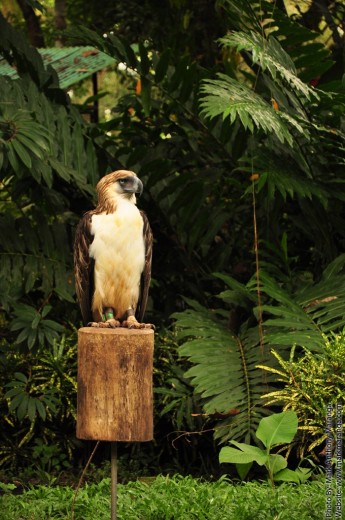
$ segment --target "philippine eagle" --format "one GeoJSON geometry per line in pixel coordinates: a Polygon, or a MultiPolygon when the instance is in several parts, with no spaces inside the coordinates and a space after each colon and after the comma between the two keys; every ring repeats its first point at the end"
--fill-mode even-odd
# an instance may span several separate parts
{"type": "Polygon", "coordinates": [[[153,328],[153,325],[142,323],[147,302],[151,273],[152,245],[152,233],[147,217],[136,205],[136,194],[142,194],[143,184],[133,171],[118,170],[103,177],[97,184],[98,203],[95,209],[87,212],[78,224],[75,237],[74,256],[75,277],[77,298],[80,306],[84,324],[96,327],[106,327],[153,328]]]}

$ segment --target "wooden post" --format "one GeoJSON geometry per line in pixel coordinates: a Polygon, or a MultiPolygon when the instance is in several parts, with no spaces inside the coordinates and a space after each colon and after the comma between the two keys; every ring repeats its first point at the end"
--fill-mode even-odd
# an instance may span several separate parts
{"type": "Polygon", "coordinates": [[[111,474],[112,478],[111,495],[111,520],[116,520],[117,456],[117,441],[149,441],[153,439],[153,411],[152,382],[153,360],[154,332],[150,329],[132,329],[120,328],[116,329],[83,327],[78,332],[78,377],[77,410],[77,439],[111,441],[111,474]]]}
{"type": "Polygon", "coordinates": [[[116,520],[117,514],[117,442],[111,442],[111,520],[116,520]]]}
{"type": "Polygon", "coordinates": [[[120,328],[116,329],[84,327],[78,330],[78,389],[77,412],[77,436],[80,439],[112,441],[149,441],[153,439],[153,420],[152,377],[154,332],[150,329],[130,329],[120,328]]]}

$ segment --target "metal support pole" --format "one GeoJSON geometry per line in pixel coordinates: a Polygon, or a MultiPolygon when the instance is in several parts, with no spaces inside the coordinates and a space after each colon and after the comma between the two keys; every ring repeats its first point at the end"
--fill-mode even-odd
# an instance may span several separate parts
{"type": "Polygon", "coordinates": [[[111,520],[116,520],[117,516],[117,442],[111,442],[111,520]]]}

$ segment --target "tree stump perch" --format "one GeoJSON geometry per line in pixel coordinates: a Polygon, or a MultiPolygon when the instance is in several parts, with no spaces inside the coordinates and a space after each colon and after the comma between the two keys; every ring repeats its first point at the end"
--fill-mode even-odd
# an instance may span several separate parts
{"type": "Polygon", "coordinates": [[[77,438],[88,440],[139,442],[149,441],[153,439],[153,398],[152,383],[153,361],[154,331],[150,329],[133,329],[119,328],[115,329],[84,327],[78,330],[78,383],[77,416],[77,438]]]}

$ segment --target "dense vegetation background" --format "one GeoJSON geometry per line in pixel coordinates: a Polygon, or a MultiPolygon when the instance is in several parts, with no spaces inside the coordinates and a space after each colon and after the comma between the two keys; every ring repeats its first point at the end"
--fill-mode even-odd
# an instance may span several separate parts
{"type": "Polygon", "coordinates": [[[146,190],[139,204],[147,213],[155,235],[153,277],[147,320],[157,323],[155,378],[156,441],[153,445],[124,447],[123,459],[153,472],[159,468],[216,473],[218,444],[232,440],[257,442],[255,432],[261,417],[288,407],[297,411],[301,432],[290,450],[296,460],[309,455],[322,464],[326,404],[344,399],[345,342],[343,337],[345,294],[344,22],[345,10],[341,2],[205,1],[195,0],[92,2],[5,1],[0,16],[0,54],[19,71],[17,81],[0,76],[0,201],[1,307],[0,464],[15,471],[33,464],[41,471],[66,469],[83,461],[90,449],[75,439],[76,367],[76,332],[81,320],[75,301],[72,267],[73,232],[80,216],[93,205],[95,184],[101,175],[121,167],[134,170],[143,181],[146,190]],[[56,72],[43,64],[35,45],[92,45],[114,57],[119,68],[105,84],[116,96],[116,102],[97,125],[82,116],[82,103],[72,103],[84,87],[75,88],[73,97],[59,88],[56,72]]]}

